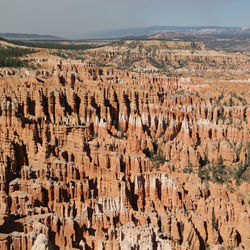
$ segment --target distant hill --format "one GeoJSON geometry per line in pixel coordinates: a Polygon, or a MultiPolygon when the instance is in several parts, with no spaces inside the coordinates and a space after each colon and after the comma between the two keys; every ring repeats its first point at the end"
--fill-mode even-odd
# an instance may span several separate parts
{"type": "Polygon", "coordinates": [[[152,26],[150,27],[125,29],[113,30],[105,30],[100,32],[96,32],[82,35],[81,38],[98,39],[146,39],[165,40],[169,40],[196,41],[205,43],[206,46],[212,49],[219,50],[224,50],[233,52],[237,52],[250,51],[250,27],[230,27],[208,26],[152,26]]]}
{"type": "Polygon", "coordinates": [[[244,35],[250,35],[250,28],[246,27],[245,28],[239,27],[230,27],[208,26],[152,26],[150,27],[132,28],[112,30],[106,30],[98,32],[86,33],[87,34],[78,35],[78,38],[91,38],[95,39],[100,38],[100,39],[109,38],[109,39],[116,38],[146,38],[153,35],[158,34],[173,32],[184,34],[189,36],[206,35],[239,35],[237,34],[244,35]]]}
{"type": "Polygon", "coordinates": [[[7,38],[7,39],[20,40],[61,40],[62,38],[56,36],[50,35],[31,34],[12,33],[0,33],[0,37],[7,38]]]}
{"type": "Polygon", "coordinates": [[[231,52],[239,52],[250,51],[250,28],[244,27],[246,28],[233,28],[211,27],[204,27],[200,29],[192,29],[184,31],[169,31],[159,32],[146,36],[145,39],[149,39],[172,40],[188,40],[197,41],[205,43],[207,47],[217,50],[225,50],[231,52]]]}

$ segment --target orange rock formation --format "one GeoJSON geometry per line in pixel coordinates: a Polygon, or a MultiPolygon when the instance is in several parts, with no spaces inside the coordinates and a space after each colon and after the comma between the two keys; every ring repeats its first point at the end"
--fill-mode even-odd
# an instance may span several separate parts
{"type": "Polygon", "coordinates": [[[233,173],[241,162],[245,167],[249,162],[249,127],[250,119],[249,96],[249,81],[243,79],[235,87],[235,82],[196,78],[191,79],[133,73],[112,68],[102,68],[76,61],[59,60],[55,57],[48,57],[38,53],[32,60],[41,64],[41,69],[35,70],[2,69],[0,73],[0,173],[0,249],[95,249],[200,249],[222,247],[230,248],[242,247],[250,249],[249,211],[249,184],[240,180],[238,186],[233,178],[227,183],[221,172],[213,172],[214,176],[201,176],[207,163],[216,166],[223,163],[222,170],[233,173]],[[211,181],[214,177],[218,183],[211,181]]]}

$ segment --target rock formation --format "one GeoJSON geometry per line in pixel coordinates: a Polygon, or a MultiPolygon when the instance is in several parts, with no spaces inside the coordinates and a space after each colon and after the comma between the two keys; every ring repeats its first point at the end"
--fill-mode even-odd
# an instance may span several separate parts
{"type": "Polygon", "coordinates": [[[17,69],[1,69],[0,84],[0,242],[0,249],[177,249],[236,248],[250,249],[249,212],[249,161],[250,157],[249,128],[250,121],[249,88],[246,78],[238,79],[234,81],[211,79],[207,80],[199,77],[187,78],[179,78],[153,74],[145,74],[116,69],[112,67],[99,67],[76,60],[57,59],[37,53],[29,56],[29,60],[41,64],[41,68],[35,70],[17,69]]]}
{"type": "Polygon", "coordinates": [[[242,74],[246,71],[246,67],[248,64],[248,59],[246,55],[238,53],[230,53],[215,51],[208,48],[201,42],[185,41],[150,40],[122,40],[103,47],[88,50],[83,53],[89,62],[93,62],[98,61],[99,64],[113,65],[120,68],[127,69],[135,72],[154,73],[167,72],[168,74],[177,75],[189,74],[193,76],[201,75],[203,77],[205,73],[209,77],[217,75],[218,78],[221,74],[242,74]]]}

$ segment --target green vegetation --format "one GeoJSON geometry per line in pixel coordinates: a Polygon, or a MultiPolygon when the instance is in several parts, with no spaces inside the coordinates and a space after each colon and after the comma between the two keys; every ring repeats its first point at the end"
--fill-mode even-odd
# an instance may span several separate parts
{"type": "Polygon", "coordinates": [[[107,64],[99,62],[95,62],[95,64],[99,67],[108,67],[113,66],[111,64],[107,64]]]}
{"type": "Polygon", "coordinates": [[[181,221],[179,224],[178,222],[178,226],[180,238],[180,243],[181,245],[183,241],[183,237],[184,225],[181,221]]]}
{"type": "Polygon", "coordinates": [[[219,105],[221,101],[224,97],[224,92],[222,92],[222,93],[219,97],[217,101],[217,105],[219,105]]]}
{"type": "Polygon", "coordinates": [[[157,168],[157,169],[159,168],[161,164],[163,164],[167,161],[164,156],[162,151],[158,146],[155,141],[153,141],[153,145],[154,149],[153,151],[149,151],[149,157],[153,164],[153,168],[157,168]]]}
{"type": "Polygon", "coordinates": [[[230,107],[234,106],[234,102],[231,96],[229,100],[229,105],[230,107]]]}
{"type": "Polygon", "coordinates": [[[198,172],[198,177],[203,181],[208,181],[210,178],[208,169],[199,169],[198,172]]]}
{"type": "Polygon", "coordinates": [[[250,141],[247,145],[247,158],[244,164],[241,161],[240,163],[234,174],[234,177],[236,181],[237,185],[240,185],[241,180],[245,181],[249,183],[250,183],[250,141]]]}
{"type": "Polygon", "coordinates": [[[16,45],[18,45],[35,48],[44,48],[49,49],[68,50],[83,50],[101,47],[103,46],[91,44],[82,44],[78,45],[74,44],[63,44],[58,41],[23,41],[15,40],[10,42],[16,45]]]}
{"type": "Polygon", "coordinates": [[[164,73],[166,70],[165,66],[167,66],[163,63],[165,62],[158,63],[160,62],[158,62],[154,59],[151,57],[148,58],[150,62],[152,65],[153,66],[163,71],[164,73]]]}
{"type": "Polygon", "coordinates": [[[114,119],[112,120],[112,124],[116,129],[118,131],[123,132],[122,129],[122,128],[118,120],[114,119]]]}
{"type": "Polygon", "coordinates": [[[138,46],[138,42],[137,41],[133,41],[130,43],[128,43],[128,48],[133,49],[134,49],[138,46]]]}
{"type": "Polygon", "coordinates": [[[245,99],[240,96],[238,96],[234,93],[233,92],[232,96],[240,101],[244,106],[248,104],[247,103],[246,99],[245,99]]]}
{"type": "MultiPolygon", "coordinates": [[[[210,181],[218,183],[231,183],[231,179],[233,178],[237,181],[236,182],[238,186],[243,181],[250,183],[250,167],[249,169],[250,163],[250,143],[248,143],[247,148],[247,158],[245,162],[239,162],[236,164],[236,168],[232,168],[224,165],[223,160],[221,156],[220,157],[219,163],[217,165],[213,164],[211,164],[205,159],[201,161],[199,170],[198,171],[198,177],[203,181],[210,181]]],[[[234,146],[229,140],[227,140],[230,145],[234,150],[237,156],[237,161],[239,161],[240,153],[243,147],[242,143],[237,148],[235,144],[234,146]]]]}
{"type": "Polygon", "coordinates": [[[119,63],[118,62],[118,66],[117,68],[122,70],[125,69],[129,69],[135,62],[139,62],[141,59],[142,58],[132,59],[128,54],[126,58],[123,62],[119,63]]]}
{"type": "Polygon", "coordinates": [[[0,67],[26,67],[28,66],[27,63],[17,58],[27,54],[34,53],[34,51],[29,49],[25,49],[10,47],[6,48],[0,47],[0,67]]]}
{"type": "MultiPolygon", "coordinates": [[[[233,99],[234,98],[239,100],[244,106],[248,104],[247,103],[246,99],[245,99],[240,96],[237,96],[234,92],[230,97],[228,103],[226,101],[224,104],[225,106],[229,106],[231,107],[236,105],[233,99]]],[[[217,102],[217,104],[221,102],[219,101],[222,99],[218,99],[217,102]]]]}
{"type": "Polygon", "coordinates": [[[191,163],[189,163],[189,165],[184,168],[183,171],[185,173],[193,173],[194,172],[193,167],[191,163]]]}
{"type": "Polygon", "coordinates": [[[0,41],[7,41],[7,40],[1,37],[0,36],[0,41]]]}
{"type": "Polygon", "coordinates": [[[242,161],[239,165],[237,170],[236,170],[234,175],[237,185],[240,185],[240,180],[244,172],[246,171],[248,166],[246,165],[248,164],[244,164],[243,166],[242,161]]]}
{"type": "Polygon", "coordinates": [[[219,183],[221,183],[221,184],[227,181],[228,179],[228,172],[227,172],[224,164],[223,163],[221,155],[220,157],[219,164],[217,166],[213,166],[212,169],[212,181],[219,183]]]}
{"type": "Polygon", "coordinates": [[[23,56],[30,53],[34,53],[34,50],[19,48],[11,47],[7,47],[9,48],[1,48],[0,52],[0,56],[3,57],[18,57],[23,56]]]}
{"type": "Polygon", "coordinates": [[[221,120],[223,121],[223,124],[226,118],[224,114],[224,109],[225,108],[221,107],[221,110],[217,118],[217,123],[218,125],[218,121],[221,120]]]}
{"type": "Polygon", "coordinates": [[[212,215],[212,227],[215,229],[219,228],[218,227],[218,223],[216,219],[214,212],[212,215]]]}
{"type": "Polygon", "coordinates": [[[117,137],[118,139],[122,139],[126,137],[127,138],[124,133],[122,130],[121,135],[118,135],[117,137]]]}
{"type": "Polygon", "coordinates": [[[196,97],[200,97],[199,93],[196,91],[195,96],[196,97]]]}
{"type": "Polygon", "coordinates": [[[0,57],[0,67],[16,67],[14,68],[21,67],[27,67],[27,64],[21,60],[20,60],[17,58],[6,58],[0,57]]]}
{"type": "Polygon", "coordinates": [[[237,161],[239,161],[241,151],[242,151],[243,144],[241,143],[238,148],[235,143],[233,146],[229,139],[227,139],[227,141],[232,149],[233,149],[237,157],[237,161]]]}
{"type": "Polygon", "coordinates": [[[116,129],[119,133],[120,131],[120,136],[119,134],[117,135],[118,134],[113,134],[114,137],[120,139],[122,139],[126,137],[126,135],[125,135],[119,122],[119,121],[114,119],[112,122],[112,124],[116,129]]]}
{"type": "Polygon", "coordinates": [[[206,153],[204,156],[204,160],[203,158],[200,162],[201,167],[206,166],[208,162],[208,158],[206,153]]]}
{"type": "Polygon", "coordinates": [[[118,134],[113,134],[114,137],[120,139],[127,138],[127,137],[122,130],[119,136],[119,134],[117,135],[118,134]]]}
{"type": "Polygon", "coordinates": [[[210,250],[210,246],[209,245],[206,241],[205,243],[205,250],[210,250]]]}
{"type": "Polygon", "coordinates": [[[98,138],[99,134],[98,133],[94,133],[93,135],[93,139],[94,139],[98,138]]]}
{"type": "Polygon", "coordinates": [[[62,58],[67,58],[65,54],[61,52],[51,52],[52,55],[55,55],[62,58]]]}
{"type": "Polygon", "coordinates": [[[223,163],[222,157],[220,156],[219,164],[217,165],[208,164],[208,161],[206,155],[205,156],[204,160],[201,161],[199,170],[198,171],[198,177],[203,181],[211,181],[219,183],[223,183],[229,179],[228,177],[228,173],[224,164],[223,163]]]}
{"type": "Polygon", "coordinates": [[[229,124],[232,124],[233,123],[232,112],[230,109],[229,114],[229,124]]]}

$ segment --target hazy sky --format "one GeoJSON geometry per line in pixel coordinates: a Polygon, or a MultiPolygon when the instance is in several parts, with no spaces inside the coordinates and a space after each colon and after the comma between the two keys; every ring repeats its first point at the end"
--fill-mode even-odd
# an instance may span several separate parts
{"type": "Polygon", "coordinates": [[[39,0],[0,0],[0,32],[32,33],[51,34],[67,37],[73,35],[82,34],[93,31],[99,31],[105,29],[113,29],[152,26],[156,25],[197,26],[207,25],[230,26],[250,26],[250,0],[39,0]]]}

